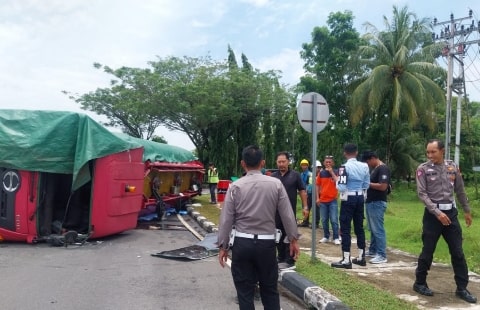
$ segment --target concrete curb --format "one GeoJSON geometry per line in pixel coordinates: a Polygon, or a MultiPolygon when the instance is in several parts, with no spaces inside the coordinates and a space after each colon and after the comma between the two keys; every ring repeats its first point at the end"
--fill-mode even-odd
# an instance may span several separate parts
{"type": "MultiPolygon", "coordinates": [[[[316,285],[293,270],[287,270],[279,272],[279,280],[280,284],[293,293],[297,297],[305,302],[307,306],[313,307],[320,310],[348,310],[350,308],[344,304],[336,297],[316,285]]],[[[218,230],[214,223],[209,221],[191,206],[187,205],[188,214],[198,222],[200,226],[208,232],[217,232],[218,230]]]]}
{"type": "Polygon", "coordinates": [[[200,226],[205,230],[210,233],[219,231],[218,230],[218,229],[213,222],[209,222],[207,218],[203,216],[191,206],[187,206],[187,211],[190,216],[195,219],[200,226]]]}
{"type": "Polygon", "coordinates": [[[350,308],[344,304],[337,298],[323,289],[319,287],[296,272],[286,270],[288,271],[281,271],[279,277],[279,281],[283,286],[305,302],[309,306],[316,308],[314,309],[335,310],[348,310],[350,308]]]}

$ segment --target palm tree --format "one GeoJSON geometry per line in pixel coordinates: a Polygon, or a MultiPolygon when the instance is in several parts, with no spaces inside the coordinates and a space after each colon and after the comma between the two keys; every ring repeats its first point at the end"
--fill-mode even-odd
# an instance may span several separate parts
{"type": "Polygon", "coordinates": [[[358,63],[367,69],[366,74],[354,85],[358,85],[352,93],[350,117],[353,125],[363,122],[366,127],[376,121],[382,121],[386,118],[385,126],[387,131],[386,159],[387,163],[391,157],[392,145],[391,141],[393,125],[407,123],[411,129],[420,121],[431,131],[435,126],[435,108],[437,104],[444,104],[445,100],[444,90],[438,85],[445,80],[445,70],[435,63],[435,56],[440,48],[432,43],[429,20],[425,19],[420,20],[405,7],[399,10],[395,5],[393,11],[393,19],[390,23],[384,15],[385,31],[379,32],[371,23],[366,23],[367,33],[362,37],[367,43],[359,48],[358,63]]]}

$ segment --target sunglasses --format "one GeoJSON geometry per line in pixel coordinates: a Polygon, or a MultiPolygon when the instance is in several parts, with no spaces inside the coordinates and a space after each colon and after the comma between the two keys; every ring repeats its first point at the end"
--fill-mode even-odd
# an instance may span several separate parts
{"type": "Polygon", "coordinates": [[[326,154],[325,159],[333,159],[333,156],[331,155],[327,155],[326,154]]]}

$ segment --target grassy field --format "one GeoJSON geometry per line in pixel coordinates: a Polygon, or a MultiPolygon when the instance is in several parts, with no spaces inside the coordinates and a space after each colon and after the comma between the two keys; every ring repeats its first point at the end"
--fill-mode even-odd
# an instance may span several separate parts
{"type": "MultiPolygon", "coordinates": [[[[315,283],[338,297],[353,309],[390,309],[394,310],[415,309],[415,306],[399,299],[392,294],[378,289],[364,281],[359,280],[345,273],[335,269],[319,261],[312,261],[309,255],[302,254],[297,264],[297,271],[315,283]]],[[[417,197],[415,185],[395,184],[394,190],[390,196],[385,217],[385,226],[387,234],[387,246],[417,255],[419,254],[422,246],[421,237],[423,206],[417,197]]],[[[480,252],[480,219],[476,218],[478,208],[480,204],[480,200],[476,199],[476,191],[472,188],[467,188],[468,195],[471,199],[470,204],[472,210],[473,222],[470,228],[466,228],[462,210],[459,210],[459,220],[462,225],[464,241],[464,249],[469,269],[475,272],[480,272],[480,256],[475,254],[480,252]]],[[[205,196],[195,197],[196,201],[204,205],[196,210],[213,222],[218,225],[220,210],[217,206],[208,204],[209,197],[205,196]]],[[[446,243],[440,238],[434,257],[435,261],[446,263],[451,261],[446,243]]],[[[302,218],[300,209],[296,218],[302,218]]]]}

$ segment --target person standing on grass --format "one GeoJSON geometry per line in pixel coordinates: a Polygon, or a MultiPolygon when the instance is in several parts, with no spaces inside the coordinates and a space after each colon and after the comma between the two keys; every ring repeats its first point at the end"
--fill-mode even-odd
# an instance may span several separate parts
{"type": "Polygon", "coordinates": [[[300,227],[309,227],[309,219],[310,211],[312,204],[312,190],[313,178],[312,173],[309,168],[309,164],[308,160],[304,159],[302,159],[300,163],[300,166],[302,170],[301,175],[302,180],[304,183],[306,187],[307,195],[307,204],[308,208],[307,210],[303,209],[302,212],[304,217],[302,223],[299,224],[300,227]]]}
{"type": "Polygon", "coordinates": [[[338,199],[338,191],[336,187],[336,183],[338,179],[338,170],[334,168],[334,161],[333,156],[327,155],[324,159],[324,169],[322,169],[317,177],[316,181],[318,197],[317,203],[320,207],[320,213],[324,235],[324,237],[318,242],[323,243],[328,242],[330,237],[329,221],[332,227],[333,240],[334,244],[339,245],[341,244],[339,236],[338,207],[337,197],[338,199]]]}
{"type": "Polygon", "coordinates": [[[280,301],[278,289],[278,269],[275,246],[276,232],[275,224],[277,214],[281,219],[286,232],[286,237],[289,241],[289,254],[296,260],[300,252],[298,242],[299,235],[296,221],[292,213],[291,207],[286,190],[279,180],[262,174],[259,170],[264,166],[263,153],[257,146],[249,146],[243,149],[241,165],[248,172],[245,176],[232,183],[227,191],[224,206],[221,211],[217,244],[219,248],[219,263],[223,268],[228,258],[228,251],[231,247],[232,255],[231,272],[237,293],[240,309],[254,309],[254,292],[257,281],[260,287],[260,294],[264,309],[275,310],[280,310],[280,301]],[[233,228],[235,228],[235,237],[232,244],[229,237],[233,228]]]}
{"type": "Polygon", "coordinates": [[[343,257],[339,262],[332,263],[331,266],[335,268],[341,268],[352,269],[352,263],[366,267],[365,252],[365,234],[363,226],[364,214],[364,197],[370,181],[370,176],[369,169],[366,163],[357,161],[358,149],[356,144],[350,143],[344,144],[344,156],[347,160],[345,164],[339,168],[337,187],[340,193],[341,206],[340,209],[340,218],[341,242],[343,257]],[[358,257],[350,259],[351,239],[351,223],[353,220],[354,230],[357,239],[358,253],[358,257]]]}
{"type": "Polygon", "coordinates": [[[384,217],[387,206],[387,192],[390,181],[390,170],[378,157],[374,151],[365,151],[362,157],[362,161],[367,163],[371,171],[370,176],[370,184],[367,191],[366,206],[366,215],[368,226],[371,232],[370,247],[365,256],[373,257],[369,262],[373,264],[387,263],[386,246],[386,234],[384,224],[384,217]]]}
{"type": "Polygon", "coordinates": [[[217,187],[219,180],[218,172],[216,167],[215,167],[213,162],[209,162],[209,167],[207,173],[207,183],[209,184],[210,198],[211,196],[210,203],[212,204],[216,204],[217,202],[216,195],[217,187]]]}
{"type": "Polygon", "coordinates": [[[467,228],[472,224],[472,217],[461,174],[457,166],[453,161],[444,159],[445,153],[444,142],[438,139],[434,139],[427,142],[426,153],[428,161],[420,165],[417,169],[416,175],[418,196],[424,205],[422,237],[423,245],[415,273],[416,279],[413,285],[413,290],[421,295],[433,296],[433,291],[428,287],[426,278],[432,264],[433,256],[438,241],[441,235],[448,245],[456,284],[456,296],[469,303],[476,303],[478,299],[466,289],[469,281],[468,268],[462,246],[463,239],[461,226],[458,220],[458,211],[455,201],[454,192],[462,207],[467,228]]]}
{"type": "MultiPolygon", "coordinates": [[[[289,168],[290,160],[290,153],[283,151],[276,154],[276,162],[278,170],[274,172],[271,176],[280,180],[284,186],[290,202],[295,220],[296,218],[297,193],[300,197],[302,202],[303,210],[308,210],[306,189],[299,173],[289,168]]],[[[295,260],[289,253],[288,238],[284,239],[286,235],[283,223],[278,213],[276,219],[277,228],[282,231],[282,236],[280,240],[277,244],[278,266],[281,270],[295,269],[295,260]]]]}

